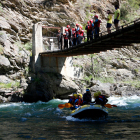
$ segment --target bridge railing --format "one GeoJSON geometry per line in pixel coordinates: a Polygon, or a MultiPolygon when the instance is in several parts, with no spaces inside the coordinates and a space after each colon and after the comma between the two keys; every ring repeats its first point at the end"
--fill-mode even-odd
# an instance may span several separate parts
{"type": "MultiPolygon", "coordinates": [[[[123,25],[118,27],[118,31],[123,29],[131,25],[135,25],[136,23],[140,22],[140,18],[138,19],[136,19],[136,20],[123,25]]],[[[99,37],[101,37],[108,34],[108,32],[107,31],[99,33],[99,37]]],[[[111,29],[111,33],[116,32],[116,28],[112,28],[114,29],[111,29]]]]}
{"type": "Polygon", "coordinates": [[[60,49],[60,45],[61,45],[59,42],[57,37],[45,37],[44,35],[43,40],[43,45],[45,52],[47,50],[48,51],[52,51],[60,49]]]}
{"type": "MultiPolygon", "coordinates": [[[[56,50],[60,50],[64,49],[64,37],[61,33],[61,41],[58,40],[58,37],[43,37],[43,42],[45,50],[52,50],[50,51],[56,50]]],[[[120,25],[117,31],[123,30],[123,29],[128,27],[129,26],[134,25],[138,22],[140,22],[140,18],[136,20],[121,26],[120,25]]],[[[108,34],[108,32],[106,31],[104,32],[102,32],[96,35],[100,36],[97,38],[102,38],[104,36],[108,34]]],[[[84,38],[81,43],[83,43],[87,42],[87,37],[85,34],[84,38]]],[[[111,29],[111,33],[112,33],[116,32],[116,28],[112,28],[114,29],[111,29]]],[[[52,28],[60,29],[59,27],[54,27],[52,28]]],[[[69,42],[68,40],[68,48],[70,47],[69,42]]],[[[93,39],[91,40],[94,40],[95,39],[93,34],[93,39]]],[[[51,28],[53,27],[49,27],[51,28]]],[[[56,33],[55,34],[56,36],[56,33]]]]}

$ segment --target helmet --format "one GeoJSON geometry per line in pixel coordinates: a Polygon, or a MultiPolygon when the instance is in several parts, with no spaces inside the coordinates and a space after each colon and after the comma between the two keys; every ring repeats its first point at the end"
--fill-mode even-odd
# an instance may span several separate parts
{"type": "Polygon", "coordinates": [[[75,31],[75,28],[72,28],[73,31],[75,31]]]}
{"type": "Polygon", "coordinates": [[[101,93],[102,92],[98,91],[94,93],[94,96],[95,98],[101,95],[101,93]]]}
{"type": "Polygon", "coordinates": [[[88,89],[86,89],[86,91],[91,91],[88,89]]]}
{"type": "Polygon", "coordinates": [[[70,25],[67,25],[67,28],[70,28],[70,25]]]}
{"type": "Polygon", "coordinates": [[[89,20],[87,23],[89,24],[89,20]]]}
{"type": "Polygon", "coordinates": [[[79,26],[78,22],[76,25],[77,26],[79,26]]]}
{"type": "Polygon", "coordinates": [[[73,95],[76,99],[78,96],[75,92],[73,95]]]}
{"type": "Polygon", "coordinates": [[[81,98],[84,96],[81,94],[81,93],[77,95],[82,97],[81,98]]]}
{"type": "Polygon", "coordinates": [[[68,31],[67,27],[65,30],[66,31],[68,31]]]}
{"type": "Polygon", "coordinates": [[[98,18],[97,14],[96,16],[95,14],[94,19],[95,17],[98,18]]]}
{"type": "Polygon", "coordinates": [[[93,20],[92,19],[88,21],[92,22],[90,23],[93,23],[93,20]]]}
{"type": "Polygon", "coordinates": [[[84,30],[81,31],[84,33],[84,30]]]}

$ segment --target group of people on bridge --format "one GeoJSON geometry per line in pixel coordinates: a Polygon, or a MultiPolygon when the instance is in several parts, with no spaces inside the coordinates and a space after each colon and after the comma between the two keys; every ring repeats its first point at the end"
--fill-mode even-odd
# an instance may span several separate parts
{"type": "Polygon", "coordinates": [[[69,103],[73,105],[74,106],[69,109],[73,110],[76,109],[80,106],[87,104],[90,104],[91,102],[97,104],[104,106],[108,101],[106,97],[103,95],[102,96],[100,91],[95,92],[94,95],[95,100],[96,101],[92,102],[91,93],[89,89],[86,89],[86,93],[82,94],[84,95],[80,94],[74,93],[71,95],[70,96],[69,103]]]}
{"type": "MultiPolygon", "coordinates": [[[[85,39],[84,30],[82,26],[83,25],[81,25],[77,23],[75,28],[71,28],[70,24],[69,26],[68,24],[65,29],[65,33],[61,33],[59,29],[58,32],[58,41],[59,49],[63,49],[61,48],[62,46],[62,35],[64,38],[64,49],[68,49],[66,48],[74,46],[81,44],[83,39],[84,41],[85,39]]],[[[93,19],[91,19],[88,21],[86,26],[85,29],[87,32],[87,41],[90,41],[94,39],[92,38],[96,39],[99,38],[100,25],[101,21],[96,14],[93,19]]],[[[109,10],[107,10],[108,17],[106,18],[107,22],[107,32],[110,33],[111,33],[112,21],[112,14],[114,14],[114,24],[116,28],[117,31],[118,29],[118,25],[120,18],[120,10],[118,5],[115,6],[116,11],[113,13],[109,10]]]]}

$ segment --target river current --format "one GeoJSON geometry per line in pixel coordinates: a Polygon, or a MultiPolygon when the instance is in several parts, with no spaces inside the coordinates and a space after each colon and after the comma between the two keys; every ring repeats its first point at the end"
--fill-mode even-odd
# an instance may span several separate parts
{"type": "Polygon", "coordinates": [[[0,104],[0,140],[23,140],[27,139],[36,140],[83,140],[81,139],[88,140],[92,139],[97,140],[139,140],[140,136],[140,97],[134,96],[130,97],[110,97],[108,103],[113,104],[119,107],[109,108],[109,117],[105,120],[81,120],[74,118],[69,115],[69,109],[64,109],[60,110],[57,106],[60,104],[65,103],[69,100],[63,100],[55,99],[50,101],[46,103],[45,102],[29,103],[10,103],[0,104]]]}

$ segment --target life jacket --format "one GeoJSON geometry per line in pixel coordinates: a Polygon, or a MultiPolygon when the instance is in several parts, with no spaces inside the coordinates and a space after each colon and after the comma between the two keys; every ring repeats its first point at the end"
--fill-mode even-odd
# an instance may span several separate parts
{"type": "Polygon", "coordinates": [[[76,29],[74,28],[72,28],[72,34],[73,38],[76,38],[76,29]]]}
{"type": "Polygon", "coordinates": [[[80,34],[80,36],[84,36],[84,32],[81,31],[80,34]]]}
{"type": "Polygon", "coordinates": [[[76,98],[72,97],[70,98],[68,103],[72,103],[70,104],[74,105],[75,99],[76,98]]]}
{"type": "Polygon", "coordinates": [[[104,95],[100,95],[99,98],[99,100],[104,101],[105,100],[105,96],[104,95]]]}
{"type": "Polygon", "coordinates": [[[80,27],[78,31],[78,29],[76,29],[76,37],[78,37],[80,33],[80,27]]]}
{"type": "Polygon", "coordinates": [[[89,29],[89,31],[92,31],[92,24],[90,24],[89,29]]]}
{"type": "Polygon", "coordinates": [[[69,35],[67,32],[65,36],[64,34],[64,39],[67,40],[68,39],[68,35],[69,35]]]}
{"type": "Polygon", "coordinates": [[[104,106],[107,102],[108,101],[104,95],[102,95],[98,96],[97,104],[98,103],[104,106]]]}
{"type": "Polygon", "coordinates": [[[83,104],[83,100],[81,99],[76,99],[75,101],[75,105],[78,105],[79,106],[83,104]]]}
{"type": "Polygon", "coordinates": [[[97,19],[99,20],[94,22],[94,27],[100,27],[101,20],[97,19]]]}
{"type": "Polygon", "coordinates": [[[86,31],[87,29],[87,33],[90,31],[89,28],[91,26],[87,25],[85,29],[86,31]]]}

